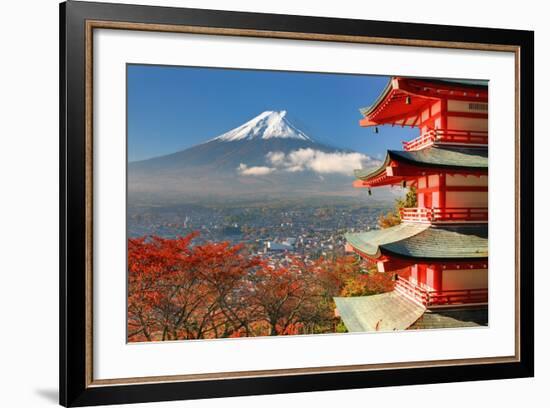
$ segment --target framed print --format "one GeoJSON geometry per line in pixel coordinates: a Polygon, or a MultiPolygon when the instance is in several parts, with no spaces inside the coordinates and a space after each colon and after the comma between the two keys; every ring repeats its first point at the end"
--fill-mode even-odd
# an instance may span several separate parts
{"type": "Polygon", "coordinates": [[[534,376],[533,141],[533,32],[523,31],[67,1],[61,5],[60,140],[61,155],[60,402],[66,406],[78,406],[522,377],[534,376]]]}

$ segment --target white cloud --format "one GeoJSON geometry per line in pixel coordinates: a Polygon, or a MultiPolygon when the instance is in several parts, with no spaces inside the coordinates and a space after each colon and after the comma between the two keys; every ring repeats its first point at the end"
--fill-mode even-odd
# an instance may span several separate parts
{"type": "Polygon", "coordinates": [[[267,153],[266,158],[271,164],[276,165],[280,165],[284,162],[285,156],[286,155],[282,152],[271,152],[267,153]]]}
{"type": "Polygon", "coordinates": [[[249,167],[242,162],[236,170],[242,175],[253,176],[266,175],[275,172],[289,172],[294,173],[308,170],[320,174],[327,174],[334,173],[352,176],[355,169],[375,167],[380,165],[380,160],[376,160],[365,154],[354,152],[350,153],[342,152],[329,153],[309,148],[303,148],[289,152],[288,154],[278,151],[273,151],[266,154],[266,161],[269,166],[257,166],[249,167]]]}
{"type": "Polygon", "coordinates": [[[320,174],[324,174],[335,173],[347,175],[353,175],[353,170],[368,167],[379,165],[380,162],[364,154],[355,152],[351,153],[341,152],[329,153],[309,148],[302,148],[286,154],[282,152],[269,152],[266,156],[267,161],[278,170],[292,172],[297,172],[306,170],[310,170],[320,174]]]}
{"type": "Polygon", "coordinates": [[[245,163],[241,163],[237,169],[241,175],[260,176],[269,174],[275,170],[276,169],[272,168],[264,166],[258,166],[248,167],[245,163]]]}

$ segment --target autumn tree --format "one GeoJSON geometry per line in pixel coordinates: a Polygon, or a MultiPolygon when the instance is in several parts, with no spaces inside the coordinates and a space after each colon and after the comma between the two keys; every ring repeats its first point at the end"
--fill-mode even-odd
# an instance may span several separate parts
{"type": "Polygon", "coordinates": [[[356,296],[384,292],[392,289],[391,282],[383,278],[383,274],[369,273],[364,263],[353,256],[347,256],[306,261],[298,257],[288,257],[280,261],[270,263],[255,256],[250,256],[242,245],[232,245],[226,242],[209,242],[199,245],[191,245],[198,233],[194,233],[173,240],[154,236],[128,239],[128,341],[159,341],[183,339],[223,338],[227,337],[324,333],[335,331],[334,296],[356,296]]]}
{"type": "Polygon", "coordinates": [[[334,317],[332,305],[326,302],[325,289],[320,278],[318,263],[306,263],[297,257],[293,257],[285,264],[272,265],[257,271],[252,278],[254,295],[250,300],[252,304],[258,304],[262,318],[269,326],[269,335],[314,333],[330,331],[334,317]]]}
{"type": "Polygon", "coordinates": [[[210,243],[190,247],[190,243],[197,233],[175,239],[166,239],[157,237],[129,239],[128,246],[128,337],[130,341],[226,337],[241,329],[248,330],[248,321],[244,317],[250,314],[242,310],[245,304],[241,298],[245,296],[247,289],[241,282],[261,263],[258,259],[244,255],[241,246],[232,246],[227,243],[210,243]]]}
{"type": "Polygon", "coordinates": [[[214,337],[228,337],[242,330],[245,335],[250,335],[250,326],[256,319],[257,311],[255,306],[250,304],[249,300],[253,289],[250,283],[250,276],[254,275],[264,264],[256,257],[248,257],[241,245],[230,246],[226,241],[221,243],[210,243],[196,247],[193,252],[193,259],[196,263],[196,267],[198,280],[204,283],[208,289],[205,294],[211,297],[206,300],[209,304],[208,313],[212,312],[217,317],[212,323],[212,330],[214,330],[214,337]]]}
{"type": "Polygon", "coordinates": [[[337,296],[349,297],[352,296],[364,296],[382,293],[393,290],[394,286],[393,276],[390,274],[378,272],[376,266],[367,262],[355,255],[348,255],[331,261],[324,260],[321,265],[323,269],[322,275],[330,298],[337,296]]]}

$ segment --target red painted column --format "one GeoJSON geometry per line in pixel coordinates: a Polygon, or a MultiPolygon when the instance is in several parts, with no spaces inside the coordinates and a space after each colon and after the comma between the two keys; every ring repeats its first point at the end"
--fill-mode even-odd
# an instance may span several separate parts
{"type": "Polygon", "coordinates": [[[447,99],[443,98],[442,100],[441,98],[441,127],[444,131],[448,129],[448,119],[447,121],[448,115],[448,103],[447,99]]]}
{"type": "Polygon", "coordinates": [[[442,267],[439,265],[432,265],[433,273],[433,286],[434,290],[439,291],[443,290],[442,289],[442,267]]]}
{"type": "Polygon", "coordinates": [[[412,266],[411,265],[410,272],[409,281],[412,282],[413,278],[417,283],[418,281],[418,265],[416,264],[412,266]]]}
{"type": "Polygon", "coordinates": [[[439,207],[442,208],[446,208],[446,174],[444,173],[440,173],[439,176],[439,207]]]}
{"type": "Polygon", "coordinates": [[[417,286],[421,286],[421,284],[426,284],[427,270],[427,265],[423,264],[419,264],[418,267],[418,281],[419,285],[417,286]]]}

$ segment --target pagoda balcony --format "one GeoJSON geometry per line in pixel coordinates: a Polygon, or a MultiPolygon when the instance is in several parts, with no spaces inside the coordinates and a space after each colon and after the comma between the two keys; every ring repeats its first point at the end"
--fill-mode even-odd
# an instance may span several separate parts
{"type": "Polygon", "coordinates": [[[488,145],[488,131],[482,131],[450,130],[433,129],[421,134],[419,137],[407,142],[403,142],[404,150],[409,151],[419,150],[434,145],[461,145],[475,147],[484,147],[488,145]]]}
{"type": "Polygon", "coordinates": [[[416,285],[405,278],[398,276],[395,285],[395,291],[405,296],[414,301],[427,307],[454,305],[485,304],[488,302],[488,289],[473,289],[451,290],[429,290],[416,285]]]}
{"type": "Polygon", "coordinates": [[[488,208],[428,208],[416,207],[414,208],[400,208],[400,216],[403,221],[408,222],[435,223],[450,223],[454,222],[467,223],[484,223],[488,221],[488,208]]]}

